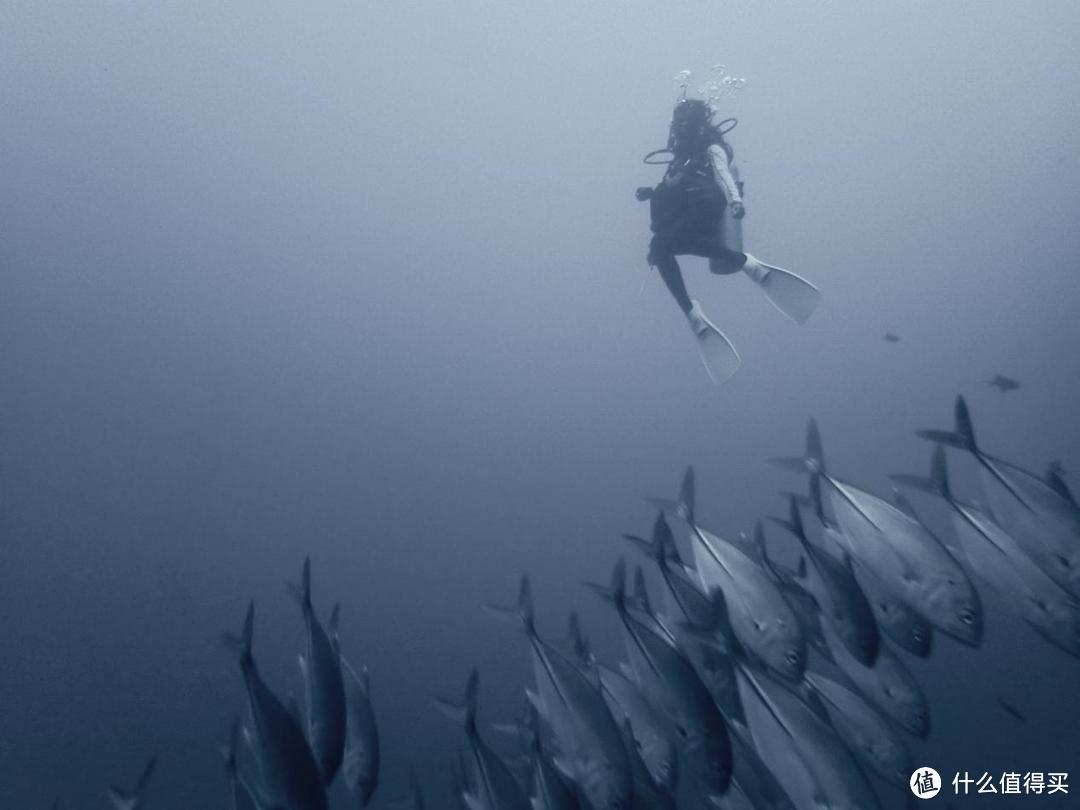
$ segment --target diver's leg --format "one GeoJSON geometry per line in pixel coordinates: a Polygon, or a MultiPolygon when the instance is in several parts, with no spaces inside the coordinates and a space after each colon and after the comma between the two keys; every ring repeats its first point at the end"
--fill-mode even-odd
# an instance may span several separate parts
{"type": "Polygon", "coordinates": [[[655,255],[651,253],[650,261],[658,270],[665,284],[683,313],[688,315],[693,307],[678,263],[674,255],[668,254],[655,255]]]}
{"type": "Polygon", "coordinates": [[[722,247],[721,249],[713,251],[708,255],[709,261],[709,268],[712,273],[720,275],[726,275],[736,273],[743,268],[747,260],[745,254],[730,250],[722,247]]]}
{"type": "Polygon", "coordinates": [[[649,263],[657,268],[666,285],[686,317],[697,343],[697,347],[707,372],[714,383],[720,383],[728,379],[739,368],[740,360],[737,352],[728,339],[706,317],[699,304],[690,299],[674,251],[661,240],[654,239],[649,256],[649,263]]]}
{"type": "Polygon", "coordinates": [[[709,258],[709,270],[715,274],[731,274],[743,269],[747,262],[747,254],[730,249],[724,244],[721,238],[717,236],[702,236],[688,241],[685,252],[694,255],[709,258]]]}

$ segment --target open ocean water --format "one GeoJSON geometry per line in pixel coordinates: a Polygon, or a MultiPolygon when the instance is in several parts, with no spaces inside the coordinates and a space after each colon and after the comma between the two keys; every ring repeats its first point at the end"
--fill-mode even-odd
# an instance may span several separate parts
{"type": "MultiPolygon", "coordinates": [[[[619,535],[648,533],[656,513],[642,496],[673,496],[686,464],[697,470],[697,519],[731,537],[787,507],[778,493],[805,483],[764,460],[801,452],[808,419],[819,421],[830,472],[886,498],[892,473],[926,473],[932,448],[915,429],[951,429],[955,395],[965,395],[984,449],[1036,473],[1058,459],[1073,490],[1080,488],[1080,159],[1077,155],[1080,8],[1064,3],[651,2],[526,4],[93,0],[69,4],[9,0],[0,12],[0,794],[1,808],[106,808],[108,785],[131,786],[151,753],[159,756],[144,806],[164,809],[228,807],[220,745],[247,704],[239,668],[220,636],[239,629],[249,598],[256,603],[254,654],[276,693],[303,695],[295,657],[305,647],[302,614],[284,586],[311,556],[315,607],[322,622],[340,602],[342,651],[369,670],[383,758],[374,808],[408,795],[407,769],[414,766],[430,808],[453,807],[448,768],[466,737],[431,705],[433,695],[458,696],[473,665],[480,669],[480,733],[509,758],[517,745],[488,726],[518,716],[533,678],[525,638],[482,613],[483,604],[513,602],[520,573],[530,573],[541,634],[561,639],[568,611],[576,610],[600,660],[624,657],[617,615],[580,584],[606,580],[616,559],[645,563],[619,535]],[[805,327],[788,323],[744,276],[711,277],[700,258],[681,261],[691,291],[741,352],[744,366],[723,388],[709,384],[684,321],[646,259],[649,213],[632,191],[661,177],[641,156],[665,144],[678,71],[692,69],[691,95],[719,63],[747,85],[720,100],[746,191],[746,249],[819,285],[823,303],[805,327]],[[983,382],[999,373],[1022,383],[1006,394],[983,382]]],[[[929,738],[905,737],[918,764],[952,774],[1068,773],[1068,794],[953,797],[950,783],[927,807],[1064,808],[1080,805],[1080,662],[1040,638],[978,583],[985,611],[983,643],[971,648],[939,634],[927,660],[900,653],[930,700],[929,738]]],[[[915,507],[944,541],[954,541],[944,504],[916,494],[915,507]]],[[[971,459],[950,450],[955,489],[981,498],[971,459]]],[[[795,540],[770,524],[769,552],[793,563],[795,540]]],[[[912,794],[876,783],[883,808],[907,808],[912,794]]],[[[333,808],[354,807],[339,780],[330,792],[333,808]]]]}

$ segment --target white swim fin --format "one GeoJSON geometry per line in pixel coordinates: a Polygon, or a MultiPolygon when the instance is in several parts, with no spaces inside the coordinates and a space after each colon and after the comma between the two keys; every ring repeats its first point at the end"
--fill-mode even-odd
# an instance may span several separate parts
{"type": "Polygon", "coordinates": [[[695,299],[692,303],[692,309],[686,316],[696,339],[699,353],[706,370],[714,384],[724,383],[738,370],[741,360],[735,348],[722,332],[707,319],[699,303],[695,299]]]}
{"type": "Polygon", "coordinates": [[[816,308],[821,298],[821,292],[816,286],[792,272],[766,264],[747,253],[747,259],[742,269],[765,293],[773,305],[794,322],[801,325],[808,320],[816,308]]]}

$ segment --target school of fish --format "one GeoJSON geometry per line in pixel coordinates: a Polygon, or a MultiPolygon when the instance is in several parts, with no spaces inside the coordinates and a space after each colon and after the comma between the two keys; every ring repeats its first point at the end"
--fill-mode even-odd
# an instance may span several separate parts
{"type": "MultiPolygon", "coordinates": [[[[626,653],[623,661],[597,661],[575,615],[570,615],[568,638],[543,638],[536,627],[532,583],[522,576],[513,606],[487,606],[524,636],[521,652],[532,660],[533,683],[522,687],[528,708],[523,718],[494,726],[512,738],[493,745],[477,720],[481,678],[474,668],[459,699],[436,698],[435,705],[462,727],[467,745],[452,768],[452,806],[472,810],[655,810],[710,807],[732,810],[875,810],[884,785],[906,789],[916,762],[911,747],[930,732],[931,706],[903,657],[927,657],[938,636],[978,647],[984,631],[984,600],[1016,615],[1049,643],[1080,659],[1080,510],[1055,463],[1043,477],[990,455],[977,442],[967,403],[957,398],[952,430],[924,430],[918,434],[934,443],[929,475],[894,475],[897,485],[942,499],[948,506],[960,546],[946,547],[897,490],[884,499],[836,476],[826,467],[820,432],[811,420],[804,456],[773,461],[810,477],[806,494],[789,494],[787,514],[773,519],[790,537],[799,564],[791,568],[770,557],[762,524],[751,534],[723,535],[696,520],[694,469],[688,469],[675,500],[652,499],[660,507],[649,537],[624,536],[642,556],[632,572],[618,559],[609,582],[588,585],[616,613],[626,653]],[[966,455],[978,468],[983,496],[975,503],[953,492],[945,447],[966,455]],[[666,592],[661,609],[646,585],[649,566],[666,592]]],[[[369,805],[379,785],[379,737],[366,669],[348,663],[338,640],[336,606],[323,626],[313,600],[310,561],[304,560],[300,584],[292,587],[305,627],[305,648],[298,658],[303,682],[302,707],[278,695],[259,673],[254,654],[255,606],[249,606],[239,635],[225,637],[238,662],[248,704],[223,750],[232,810],[328,810],[328,788],[340,774],[357,808],[369,805]]],[[[117,810],[143,809],[156,756],[145,767],[134,789],[111,788],[108,795],[117,810]]],[[[410,771],[410,795],[391,805],[421,810],[426,803],[419,779],[410,771]]]]}

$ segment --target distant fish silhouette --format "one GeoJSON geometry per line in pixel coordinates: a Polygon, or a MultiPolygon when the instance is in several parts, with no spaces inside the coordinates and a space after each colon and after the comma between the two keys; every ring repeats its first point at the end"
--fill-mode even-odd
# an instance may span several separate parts
{"type": "Polygon", "coordinates": [[[998,696],[997,701],[998,703],[1004,711],[1016,719],[1022,722],[1026,722],[1026,718],[1018,709],[1007,702],[998,696]]]}
{"type": "Polygon", "coordinates": [[[900,342],[901,338],[896,334],[891,332],[884,333],[883,339],[885,342],[892,343],[896,343],[900,342]]]}
{"type": "Polygon", "coordinates": [[[1014,379],[999,374],[991,379],[984,381],[987,385],[998,388],[1003,393],[1020,388],[1020,383],[1014,379]]]}

